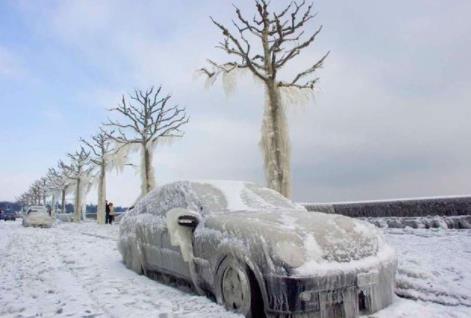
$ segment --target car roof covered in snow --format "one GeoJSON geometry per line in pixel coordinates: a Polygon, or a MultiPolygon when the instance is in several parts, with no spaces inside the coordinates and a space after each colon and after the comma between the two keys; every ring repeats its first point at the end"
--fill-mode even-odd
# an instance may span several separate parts
{"type": "Polygon", "coordinates": [[[180,207],[202,212],[235,211],[245,210],[252,211],[266,209],[299,209],[301,208],[275,191],[258,185],[252,182],[219,180],[189,180],[187,181],[177,181],[159,187],[148,194],[136,204],[136,209],[156,213],[163,213],[171,208],[180,207]]]}

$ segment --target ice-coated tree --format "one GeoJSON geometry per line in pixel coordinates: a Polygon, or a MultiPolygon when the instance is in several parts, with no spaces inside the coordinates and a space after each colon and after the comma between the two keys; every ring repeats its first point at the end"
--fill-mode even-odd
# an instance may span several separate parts
{"type": "Polygon", "coordinates": [[[132,148],[140,150],[141,160],[141,195],[148,193],[155,185],[155,178],[153,166],[153,154],[158,143],[165,140],[183,136],[182,126],[188,123],[189,119],[184,108],[177,105],[169,106],[170,95],[161,96],[161,92],[162,86],[156,89],[152,87],[146,90],[135,90],[134,94],[130,94],[127,100],[123,94],[121,102],[117,107],[109,110],[119,114],[123,121],[117,121],[110,119],[104,124],[116,129],[116,134],[107,134],[111,139],[117,143],[119,147],[130,149],[132,148]]]}
{"type": "Polygon", "coordinates": [[[33,183],[28,191],[30,195],[31,200],[31,204],[37,205],[41,205],[41,202],[43,197],[43,193],[42,182],[39,180],[38,180],[33,183]]]}
{"type": "Polygon", "coordinates": [[[45,207],[47,204],[47,198],[48,190],[47,181],[47,177],[43,177],[39,179],[40,185],[42,201],[42,203],[45,207]]]}
{"type": "Polygon", "coordinates": [[[112,157],[111,157],[113,150],[111,138],[108,136],[112,136],[112,132],[108,133],[101,129],[100,129],[99,133],[91,137],[90,141],[82,139],[81,140],[89,149],[91,153],[90,162],[99,170],[98,175],[98,182],[97,186],[98,190],[97,217],[97,223],[102,224],[106,223],[105,222],[106,187],[106,173],[109,168],[112,157]]]}
{"type": "Polygon", "coordinates": [[[264,157],[265,174],[268,186],[287,197],[291,195],[290,149],[287,120],[285,112],[285,108],[292,97],[297,96],[306,98],[306,92],[312,92],[318,80],[313,74],[321,67],[328,53],[288,80],[279,80],[280,72],[297,56],[314,42],[323,27],[321,26],[308,35],[304,35],[310,30],[306,27],[315,16],[312,12],[313,4],[308,4],[304,1],[291,1],[288,6],[275,13],[271,8],[271,2],[264,0],[255,0],[255,11],[253,18],[245,18],[239,8],[235,7],[236,20],[231,29],[211,18],[212,22],[222,32],[223,40],[216,46],[235,59],[224,63],[218,63],[208,59],[210,67],[199,70],[207,76],[211,84],[221,75],[226,88],[237,71],[244,70],[250,71],[256,79],[264,83],[266,98],[263,121],[261,130],[262,134],[260,143],[264,157]]]}
{"type": "Polygon", "coordinates": [[[29,190],[18,197],[17,202],[19,202],[24,210],[25,208],[26,207],[32,204],[33,204],[32,194],[29,190]]]}
{"type": "Polygon", "coordinates": [[[68,179],[72,181],[75,187],[74,196],[74,222],[78,222],[82,219],[83,199],[86,193],[87,189],[89,185],[89,180],[92,169],[90,165],[90,152],[86,151],[84,147],[81,147],[79,151],[72,153],[67,154],[67,155],[71,163],[67,164],[62,161],[59,162],[59,166],[63,169],[64,174],[68,179]]]}
{"type": "Polygon", "coordinates": [[[52,194],[52,212],[54,217],[56,213],[57,201],[57,196],[59,193],[61,200],[61,212],[64,213],[65,211],[65,199],[66,193],[71,181],[65,175],[63,170],[59,165],[58,169],[54,168],[49,168],[47,176],[47,186],[49,190],[52,194]]]}

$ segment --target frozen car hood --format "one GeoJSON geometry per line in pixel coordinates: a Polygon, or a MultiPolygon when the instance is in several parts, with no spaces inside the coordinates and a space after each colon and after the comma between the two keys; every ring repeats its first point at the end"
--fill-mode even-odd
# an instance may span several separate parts
{"type": "Polygon", "coordinates": [[[349,262],[377,254],[379,241],[379,235],[374,226],[345,216],[295,210],[273,210],[269,211],[250,211],[230,212],[222,214],[208,216],[205,222],[206,227],[221,231],[230,237],[247,240],[250,245],[261,241],[271,249],[274,257],[292,267],[298,267],[307,262],[349,262]]]}

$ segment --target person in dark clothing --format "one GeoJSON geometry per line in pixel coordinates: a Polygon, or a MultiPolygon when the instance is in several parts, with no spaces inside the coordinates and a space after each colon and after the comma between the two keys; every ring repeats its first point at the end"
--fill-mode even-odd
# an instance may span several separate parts
{"type": "Polygon", "coordinates": [[[112,224],[114,220],[115,214],[113,204],[111,201],[108,205],[109,207],[109,224],[112,224]]]}
{"type": "Polygon", "coordinates": [[[109,204],[107,200],[105,200],[105,213],[106,211],[105,218],[105,224],[110,224],[110,208],[109,204]]]}

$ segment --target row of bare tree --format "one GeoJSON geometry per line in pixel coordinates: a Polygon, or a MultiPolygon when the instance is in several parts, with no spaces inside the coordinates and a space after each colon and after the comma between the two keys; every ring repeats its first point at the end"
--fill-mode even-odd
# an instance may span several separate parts
{"type": "MultiPolygon", "coordinates": [[[[249,19],[236,6],[232,29],[211,18],[212,22],[222,32],[223,40],[216,46],[233,59],[221,64],[208,59],[210,68],[199,69],[211,85],[221,76],[225,87],[230,86],[229,82],[240,70],[247,70],[253,74],[255,79],[263,83],[266,92],[261,141],[267,185],[287,197],[291,197],[290,147],[286,114],[286,106],[309,98],[318,81],[316,71],[321,68],[328,53],[313,61],[308,67],[297,73],[290,80],[280,80],[280,74],[295,57],[299,56],[301,52],[313,44],[321,30],[322,26],[309,31],[308,24],[315,16],[312,3],[307,5],[305,1],[293,1],[281,10],[272,10],[273,4],[265,0],[255,0],[255,10],[249,19]]],[[[141,158],[142,194],[149,192],[155,184],[152,160],[155,147],[162,138],[182,137],[183,133],[180,128],[189,121],[185,109],[168,105],[170,96],[161,97],[161,88],[144,91],[136,91],[127,99],[123,96],[120,105],[112,110],[120,115],[124,121],[110,120],[89,140],[83,140],[79,150],[68,154],[68,163],[60,161],[57,167],[50,169],[48,175],[35,182],[21,198],[23,202],[45,203],[47,193],[60,193],[63,207],[65,194],[68,189],[74,188],[76,212],[74,220],[79,221],[81,217],[80,208],[91,179],[98,179],[98,222],[103,223],[106,192],[106,172],[113,167],[121,167],[126,161],[127,154],[133,150],[140,150],[141,158]]]]}
{"type": "Polygon", "coordinates": [[[108,119],[99,130],[96,135],[91,136],[88,140],[81,138],[81,143],[78,150],[67,154],[67,160],[60,160],[55,168],[50,168],[46,176],[33,183],[29,190],[20,196],[18,200],[25,205],[46,205],[50,197],[54,214],[58,196],[60,195],[62,212],[65,206],[65,197],[68,192],[73,192],[74,198],[74,221],[79,222],[83,217],[83,211],[84,199],[92,184],[97,184],[98,198],[97,223],[105,223],[106,175],[113,168],[122,168],[128,161],[129,152],[136,150],[140,152],[141,160],[140,170],[142,178],[141,195],[145,195],[153,188],[155,184],[152,160],[155,148],[162,139],[182,137],[184,132],[180,129],[189,121],[185,108],[170,104],[171,95],[163,95],[161,87],[157,89],[153,87],[147,90],[137,90],[127,98],[123,95],[121,102],[117,107],[109,110],[118,114],[116,120],[108,119]]]}

